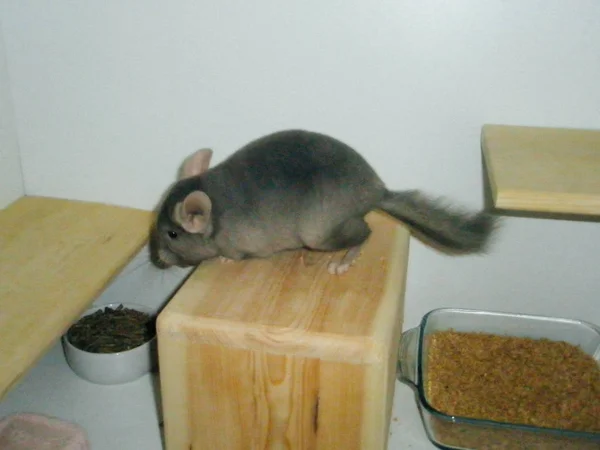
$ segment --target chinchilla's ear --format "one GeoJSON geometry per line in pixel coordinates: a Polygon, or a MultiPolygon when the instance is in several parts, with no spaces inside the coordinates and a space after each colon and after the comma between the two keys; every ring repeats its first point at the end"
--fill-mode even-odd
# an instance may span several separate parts
{"type": "Polygon", "coordinates": [[[208,170],[213,153],[212,149],[206,148],[197,151],[186,158],[180,170],[179,179],[188,178],[194,176],[199,175],[208,170]]]}
{"type": "Polygon", "coordinates": [[[173,213],[173,221],[182,227],[186,231],[190,233],[206,233],[209,228],[212,204],[210,199],[207,194],[201,191],[193,191],[185,197],[183,201],[176,204],[173,213]]]}

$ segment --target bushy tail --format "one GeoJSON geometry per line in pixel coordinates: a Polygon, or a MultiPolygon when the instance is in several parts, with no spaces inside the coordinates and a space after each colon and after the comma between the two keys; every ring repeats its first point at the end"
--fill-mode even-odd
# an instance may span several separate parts
{"type": "Polygon", "coordinates": [[[428,197],[421,192],[416,190],[393,192],[389,191],[379,205],[379,208],[406,224],[428,241],[446,251],[461,253],[478,253],[484,251],[497,224],[496,216],[483,212],[474,212],[462,211],[455,207],[443,204],[442,200],[428,197]]]}

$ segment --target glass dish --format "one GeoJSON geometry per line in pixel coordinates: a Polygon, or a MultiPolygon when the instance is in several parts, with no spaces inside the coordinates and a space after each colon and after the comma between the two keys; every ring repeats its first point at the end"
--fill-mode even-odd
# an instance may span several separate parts
{"type": "Polygon", "coordinates": [[[403,332],[399,348],[398,371],[398,379],[414,389],[417,402],[428,437],[436,445],[446,449],[459,450],[538,450],[600,450],[600,433],[590,433],[495,422],[447,415],[430,406],[425,394],[424,382],[427,378],[427,336],[432,332],[451,329],[466,332],[482,332],[520,337],[541,338],[567,342],[580,347],[583,351],[593,356],[600,365],[600,327],[581,321],[549,317],[463,309],[444,308],[431,311],[424,316],[419,326],[403,332]]]}

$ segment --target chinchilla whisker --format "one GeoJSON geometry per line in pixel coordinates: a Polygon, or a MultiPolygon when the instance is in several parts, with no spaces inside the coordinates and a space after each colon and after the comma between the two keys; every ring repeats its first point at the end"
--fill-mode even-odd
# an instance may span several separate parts
{"type": "Polygon", "coordinates": [[[146,266],[150,264],[150,260],[148,259],[143,259],[142,261],[130,268],[121,275],[126,276],[127,276],[132,274],[137,271],[141,268],[146,266]]]}

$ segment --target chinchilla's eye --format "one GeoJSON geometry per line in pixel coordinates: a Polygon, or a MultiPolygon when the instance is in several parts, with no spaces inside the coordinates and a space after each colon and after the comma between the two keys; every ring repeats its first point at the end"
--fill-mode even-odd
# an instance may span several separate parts
{"type": "Polygon", "coordinates": [[[169,230],[167,234],[168,234],[168,236],[172,239],[176,239],[178,236],[177,232],[170,230],[169,230]]]}

